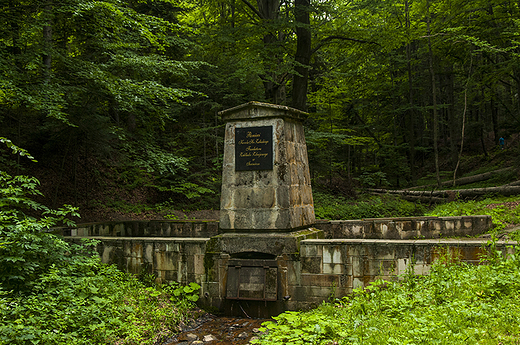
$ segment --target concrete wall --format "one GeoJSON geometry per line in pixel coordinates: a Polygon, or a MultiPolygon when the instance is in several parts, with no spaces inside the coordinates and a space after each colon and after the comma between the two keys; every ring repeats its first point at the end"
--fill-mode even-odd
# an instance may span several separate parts
{"type": "MultiPolygon", "coordinates": [[[[154,273],[157,283],[163,283],[169,281],[175,281],[184,284],[195,282],[202,285],[204,273],[204,260],[207,242],[210,238],[175,238],[153,237],[114,237],[93,236],[89,237],[100,241],[96,249],[104,263],[115,264],[121,269],[138,275],[144,273],[154,273]]],[[[73,242],[80,242],[80,237],[74,237],[73,242]]]]}
{"type": "Polygon", "coordinates": [[[334,221],[318,220],[315,227],[325,232],[325,237],[332,239],[340,239],[344,238],[355,239],[424,239],[439,238],[444,237],[477,236],[486,232],[493,227],[491,216],[481,215],[483,216],[441,217],[414,217],[392,218],[379,218],[356,220],[342,220],[334,221]]]}
{"type": "MultiPolygon", "coordinates": [[[[417,274],[425,274],[429,272],[432,262],[441,256],[446,256],[458,260],[474,264],[479,264],[481,255],[485,253],[487,240],[477,239],[453,240],[389,240],[367,239],[312,239],[300,241],[300,259],[289,267],[289,290],[292,297],[287,303],[287,308],[291,310],[315,306],[330,297],[334,291],[336,298],[352,292],[354,288],[365,287],[371,282],[377,279],[394,280],[408,271],[417,274]]],[[[498,249],[502,250],[504,254],[514,252],[510,244],[502,241],[497,244],[498,249]]]]}
{"type": "Polygon", "coordinates": [[[211,237],[219,234],[219,222],[212,220],[153,220],[149,221],[120,221],[93,223],[78,224],[75,228],[63,228],[61,233],[65,236],[81,236],[128,237],[175,237],[192,238],[211,237]]]}

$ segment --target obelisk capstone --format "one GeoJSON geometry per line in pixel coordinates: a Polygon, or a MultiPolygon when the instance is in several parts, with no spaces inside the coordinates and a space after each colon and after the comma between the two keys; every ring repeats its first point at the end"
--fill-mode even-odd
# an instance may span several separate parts
{"type": "Polygon", "coordinates": [[[220,218],[220,227],[223,232],[261,232],[290,231],[311,226],[315,223],[315,219],[306,144],[302,121],[309,115],[304,112],[284,106],[255,102],[250,102],[218,113],[226,123],[224,152],[220,218]]]}

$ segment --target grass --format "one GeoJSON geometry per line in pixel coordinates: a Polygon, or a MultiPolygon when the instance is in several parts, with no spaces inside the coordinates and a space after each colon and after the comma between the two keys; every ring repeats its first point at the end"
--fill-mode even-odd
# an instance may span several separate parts
{"type": "Polygon", "coordinates": [[[320,192],[313,192],[315,214],[318,219],[325,219],[342,220],[353,219],[374,218],[397,217],[420,216],[427,210],[421,203],[414,203],[403,200],[396,196],[388,195],[374,196],[366,194],[360,195],[358,199],[349,199],[342,196],[328,194],[320,192]]]}

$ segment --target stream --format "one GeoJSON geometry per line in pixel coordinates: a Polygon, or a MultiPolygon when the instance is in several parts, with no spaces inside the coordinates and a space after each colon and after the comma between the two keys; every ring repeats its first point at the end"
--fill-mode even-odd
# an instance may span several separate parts
{"type": "Polygon", "coordinates": [[[231,317],[219,317],[209,314],[207,314],[196,320],[186,328],[186,330],[172,338],[167,342],[162,345],[195,345],[200,344],[217,345],[243,345],[248,344],[253,337],[257,337],[262,333],[258,330],[263,322],[268,321],[267,319],[251,319],[231,317]]]}

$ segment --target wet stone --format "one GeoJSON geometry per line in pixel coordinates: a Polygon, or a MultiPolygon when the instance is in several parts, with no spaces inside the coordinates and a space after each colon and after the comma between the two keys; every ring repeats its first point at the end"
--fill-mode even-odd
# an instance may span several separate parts
{"type": "Polygon", "coordinates": [[[198,340],[198,336],[192,333],[188,333],[179,338],[180,341],[184,341],[191,342],[198,340]]]}
{"type": "Polygon", "coordinates": [[[215,341],[218,339],[213,335],[211,334],[207,335],[205,335],[203,339],[204,344],[205,343],[215,341]]]}

